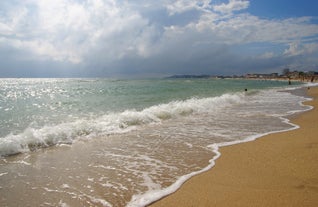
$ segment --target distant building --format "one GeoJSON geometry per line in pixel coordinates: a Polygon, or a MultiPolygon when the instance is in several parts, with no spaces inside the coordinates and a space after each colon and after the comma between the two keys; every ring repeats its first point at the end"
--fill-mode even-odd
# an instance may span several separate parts
{"type": "Polygon", "coordinates": [[[298,71],[293,71],[288,73],[287,74],[288,78],[295,79],[301,78],[299,77],[302,76],[303,73],[302,73],[298,71]]]}

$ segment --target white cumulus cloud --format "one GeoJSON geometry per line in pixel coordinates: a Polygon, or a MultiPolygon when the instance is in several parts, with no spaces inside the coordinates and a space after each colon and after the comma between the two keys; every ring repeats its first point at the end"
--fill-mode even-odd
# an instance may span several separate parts
{"type": "Polygon", "coordinates": [[[283,54],[287,56],[292,56],[305,55],[309,55],[313,53],[318,52],[318,43],[302,43],[298,41],[294,42],[293,42],[289,44],[287,50],[286,48],[283,54]]]}
{"type": "MultiPolygon", "coordinates": [[[[251,54],[247,44],[269,44],[274,47],[267,50],[262,50],[257,53],[256,58],[264,60],[276,57],[282,57],[278,64],[284,64],[287,58],[304,54],[311,55],[311,64],[315,64],[315,55],[318,51],[316,40],[318,33],[318,25],[312,22],[313,17],[303,17],[282,19],[266,19],[247,13],[251,1],[243,0],[216,1],[210,0],[160,0],[153,2],[142,0],[131,1],[123,0],[27,0],[23,1],[13,0],[11,1],[0,1],[0,53],[11,55],[6,51],[11,51],[15,60],[45,61],[69,64],[71,66],[81,66],[89,68],[100,67],[100,70],[116,69],[127,72],[133,68],[144,68],[144,70],[155,70],[183,68],[201,68],[207,70],[212,67],[229,68],[246,63],[245,53],[251,54]],[[245,49],[241,51],[234,50],[239,47],[245,49]]],[[[6,61],[7,65],[13,64],[6,61]]]]}
{"type": "Polygon", "coordinates": [[[210,6],[211,1],[209,0],[178,0],[174,1],[167,1],[166,6],[167,9],[170,15],[176,14],[177,13],[181,13],[192,10],[196,10],[207,11],[211,9],[211,4],[210,6]]]}
{"type": "Polygon", "coordinates": [[[105,59],[121,57],[132,51],[146,56],[146,42],[139,45],[138,38],[143,36],[146,41],[149,36],[148,20],[141,17],[139,13],[128,8],[123,8],[114,1],[110,0],[103,1],[101,0],[76,1],[66,0],[31,0],[12,8],[15,10],[23,10],[14,16],[12,10],[7,11],[7,20],[1,18],[0,25],[0,31],[2,35],[7,35],[7,40],[12,43],[12,47],[28,49],[32,52],[39,55],[50,57],[54,60],[63,61],[69,61],[73,63],[80,63],[90,50],[103,51],[105,59]]]}
{"type": "Polygon", "coordinates": [[[213,6],[213,9],[218,12],[225,13],[232,13],[233,11],[237,11],[245,9],[249,7],[249,1],[247,0],[228,0],[230,1],[226,4],[227,3],[221,3],[223,4],[213,6]]]}

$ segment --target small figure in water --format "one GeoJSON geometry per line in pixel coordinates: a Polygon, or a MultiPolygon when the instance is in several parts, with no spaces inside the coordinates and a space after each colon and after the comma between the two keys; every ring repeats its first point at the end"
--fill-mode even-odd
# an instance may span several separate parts
{"type": "Polygon", "coordinates": [[[245,92],[247,92],[247,88],[245,88],[245,92]]]}

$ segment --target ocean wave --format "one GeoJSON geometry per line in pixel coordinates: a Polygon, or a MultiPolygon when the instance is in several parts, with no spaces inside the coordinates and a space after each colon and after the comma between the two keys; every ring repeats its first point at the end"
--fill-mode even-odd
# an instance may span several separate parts
{"type": "Polygon", "coordinates": [[[92,119],[79,119],[76,121],[49,126],[47,125],[40,128],[27,127],[21,134],[10,134],[4,137],[0,138],[0,156],[6,156],[20,153],[27,152],[60,144],[72,144],[75,140],[83,138],[92,138],[98,136],[105,136],[113,134],[125,133],[136,129],[140,126],[143,126],[149,124],[159,124],[163,121],[176,118],[190,115],[194,113],[212,113],[230,105],[242,102],[244,94],[242,93],[238,93],[234,94],[225,94],[219,97],[201,98],[202,99],[194,98],[182,101],[175,101],[165,104],[155,105],[140,111],[132,110],[128,110],[118,113],[111,113],[92,119]]]}

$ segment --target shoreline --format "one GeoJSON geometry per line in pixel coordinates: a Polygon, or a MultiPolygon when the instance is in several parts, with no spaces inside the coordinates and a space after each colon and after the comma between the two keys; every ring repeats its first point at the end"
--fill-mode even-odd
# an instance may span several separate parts
{"type": "Polygon", "coordinates": [[[314,139],[318,131],[315,127],[318,118],[318,86],[310,88],[307,93],[313,100],[302,103],[313,107],[313,109],[292,115],[290,119],[285,120],[292,126],[291,129],[278,132],[273,132],[249,139],[239,143],[228,143],[215,148],[216,155],[211,161],[216,163],[208,169],[192,177],[188,180],[175,192],[149,205],[154,207],[161,206],[318,206],[318,163],[318,139],[314,139]],[[304,160],[298,160],[296,151],[299,151],[301,156],[306,156],[304,160]],[[317,151],[311,153],[305,150],[309,148],[317,151]],[[300,150],[299,145],[306,146],[300,150]],[[306,137],[303,139],[298,139],[302,137],[306,137]]]}

